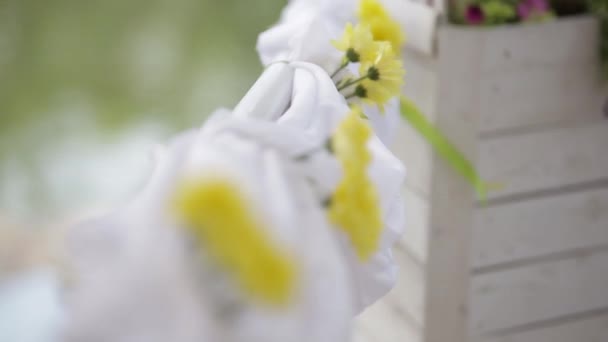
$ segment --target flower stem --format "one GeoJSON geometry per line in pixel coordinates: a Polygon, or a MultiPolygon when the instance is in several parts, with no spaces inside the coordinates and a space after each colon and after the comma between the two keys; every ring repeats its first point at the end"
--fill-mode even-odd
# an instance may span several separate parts
{"type": "Polygon", "coordinates": [[[357,95],[356,91],[352,93],[346,96],[345,95],[345,99],[347,99],[347,100],[351,98],[356,97],[357,95]]]}
{"type": "Polygon", "coordinates": [[[339,86],[338,89],[340,91],[346,88],[362,81],[370,77],[368,76],[370,75],[366,75],[361,77],[347,82],[339,86]]]}
{"type": "Polygon", "coordinates": [[[331,78],[335,77],[338,73],[348,66],[349,62],[348,60],[344,60],[338,69],[334,71],[331,75],[331,78]]]}

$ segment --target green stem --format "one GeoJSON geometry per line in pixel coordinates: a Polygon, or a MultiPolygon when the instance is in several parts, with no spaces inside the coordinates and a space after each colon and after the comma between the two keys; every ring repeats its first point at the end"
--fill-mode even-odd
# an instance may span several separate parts
{"type": "Polygon", "coordinates": [[[356,92],[354,92],[350,94],[346,96],[345,95],[345,99],[349,100],[347,99],[349,99],[357,96],[356,92]]]}
{"type": "Polygon", "coordinates": [[[368,74],[357,79],[349,81],[338,87],[338,91],[340,91],[346,88],[362,81],[370,77],[369,76],[368,74]]]}
{"type": "Polygon", "coordinates": [[[350,61],[346,60],[340,65],[340,67],[331,74],[331,78],[335,77],[338,73],[348,66],[349,62],[350,61]]]}
{"type": "Polygon", "coordinates": [[[500,184],[485,182],[481,177],[470,160],[434,125],[427,119],[411,101],[402,96],[400,103],[402,117],[409,122],[412,126],[427,142],[433,146],[435,151],[457,172],[467,180],[475,189],[481,202],[484,203],[486,199],[487,190],[502,188],[500,184]]]}

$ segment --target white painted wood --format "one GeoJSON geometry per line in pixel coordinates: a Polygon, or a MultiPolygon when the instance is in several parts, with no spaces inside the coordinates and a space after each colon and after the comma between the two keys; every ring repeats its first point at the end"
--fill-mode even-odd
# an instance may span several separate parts
{"type": "Polygon", "coordinates": [[[430,147],[407,122],[399,122],[396,135],[395,140],[391,149],[395,155],[406,165],[407,175],[405,183],[406,189],[422,199],[427,199],[430,191],[432,162],[432,156],[430,147]]]}
{"type": "Polygon", "coordinates": [[[415,261],[421,264],[425,263],[427,259],[429,214],[429,206],[427,201],[421,198],[408,189],[404,189],[402,193],[406,210],[406,230],[404,236],[399,243],[399,247],[406,251],[405,252],[413,257],[415,261]]]}
{"type": "Polygon", "coordinates": [[[473,276],[471,301],[473,306],[471,326],[474,334],[486,333],[498,329],[508,328],[590,310],[608,307],[608,251],[591,253],[581,253],[575,258],[553,261],[473,276]]]}
{"type": "Polygon", "coordinates": [[[422,338],[421,331],[413,325],[408,324],[408,321],[405,319],[389,305],[385,303],[379,303],[367,309],[367,310],[355,320],[355,341],[368,342],[422,342],[422,338]]]}
{"type": "Polygon", "coordinates": [[[406,168],[407,172],[407,177],[405,180],[406,189],[422,199],[428,199],[431,186],[431,172],[433,160],[432,149],[407,122],[400,122],[397,131],[397,135],[391,149],[396,156],[402,161],[406,168]]]}
{"type": "MultiPolygon", "coordinates": [[[[401,121],[398,125],[392,147],[393,153],[403,161],[406,166],[408,172],[406,180],[407,187],[423,198],[427,198],[430,191],[430,179],[432,159],[432,150],[426,141],[406,122],[401,121]]],[[[422,56],[411,51],[405,51],[404,62],[407,72],[407,81],[404,88],[404,94],[410,98],[415,99],[415,103],[420,109],[433,122],[435,118],[436,94],[436,73],[434,69],[436,62],[432,59],[422,56]]]]}
{"type": "Polygon", "coordinates": [[[608,245],[608,188],[566,194],[557,196],[510,203],[477,210],[475,224],[473,230],[473,267],[481,267],[531,258],[589,246],[608,245]]]}
{"type": "Polygon", "coordinates": [[[407,37],[408,48],[413,49],[426,55],[433,55],[434,51],[434,47],[438,18],[438,12],[434,9],[423,3],[406,0],[382,0],[382,1],[391,14],[400,24],[407,37]]]}
{"type": "MultiPolygon", "coordinates": [[[[443,159],[433,156],[431,190],[429,198],[430,215],[426,269],[426,285],[424,329],[425,342],[463,342],[467,340],[467,312],[469,281],[469,252],[473,205],[473,191],[469,184],[444,163],[443,159]]],[[[437,71],[439,76],[438,81],[436,126],[469,158],[474,159],[477,145],[476,135],[478,123],[478,65],[480,57],[475,35],[447,27],[440,29],[438,38],[439,52],[457,50],[458,54],[446,54],[439,57],[437,71]]]]}
{"type": "Polygon", "coordinates": [[[507,67],[481,75],[481,102],[480,106],[481,116],[481,123],[480,132],[484,134],[490,134],[495,131],[550,124],[597,120],[603,116],[602,107],[608,93],[608,88],[604,87],[605,82],[601,79],[598,63],[584,62],[585,63],[553,64],[527,64],[516,67],[507,67]]]}
{"type": "Polygon", "coordinates": [[[608,178],[608,154],[605,149],[608,144],[608,119],[597,123],[566,127],[552,130],[521,135],[500,137],[483,142],[480,146],[479,169],[482,175],[487,179],[504,183],[504,189],[488,194],[491,199],[521,193],[558,188],[563,186],[608,178]]]}
{"type": "Polygon", "coordinates": [[[417,263],[409,254],[405,253],[398,247],[394,252],[394,256],[400,267],[398,283],[383,301],[392,305],[395,310],[399,311],[404,318],[412,322],[412,324],[418,327],[424,326],[425,305],[426,289],[424,265],[417,263]]]}
{"type": "Polygon", "coordinates": [[[597,21],[592,15],[566,18],[540,24],[516,25],[507,25],[481,30],[482,37],[478,40],[478,48],[482,50],[483,59],[480,64],[480,68],[484,73],[499,70],[510,69],[514,70],[524,67],[539,67],[556,64],[563,65],[570,65],[597,64],[598,28],[597,21]]]}
{"type": "MultiPolygon", "coordinates": [[[[420,330],[425,342],[465,342],[468,336],[467,311],[470,263],[469,248],[473,208],[473,193],[469,184],[434,155],[433,150],[420,135],[405,122],[398,127],[398,138],[392,149],[408,168],[408,179],[403,193],[407,205],[408,231],[396,250],[395,255],[401,267],[400,278],[396,287],[378,306],[390,305],[402,317],[401,321],[409,321],[410,325],[420,330]]],[[[477,120],[477,101],[469,101],[479,95],[475,83],[479,56],[464,55],[450,60],[436,60],[409,50],[404,55],[408,76],[405,92],[438,127],[471,159],[476,154],[477,120]],[[462,87],[462,82],[467,83],[470,87],[462,87]]],[[[440,37],[440,46],[446,49],[452,49],[458,37],[465,39],[472,53],[477,53],[475,38],[465,35],[460,31],[446,28],[440,37]]],[[[378,326],[371,326],[365,334],[377,333],[378,326]]]]}
{"type": "Polygon", "coordinates": [[[597,47],[599,43],[599,30],[597,21],[592,15],[573,18],[563,18],[556,21],[532,25],[511,25],[482,30],[482,36],[478,41],[483,56],[480,64],[481,72],[481,132],[487,133],[491,131],[525,127],[530,125],[587,120],[601,116],[601,107],[608,88],[603,86],[597,54],[597,47]]]}
{"type": "Polygon", "coordinates": [[[608,341],[608,314],[595,317],[577,320],[526,331],[513,333],[501,336],[484,338],[483,337],[475,338],[473,342],[604,342],[608,341]]]}
{"type": "MultiPolygon", "coordinates": [[[[606,90],[595,76],[598,68],[596,56],[597,23],[588,16],[539,25],[522,25],[484,29],[442,26],[438,30],[436,55],[431,56],[416,48],[406,50],[404,55],[408,76],[404,91],[461,151],[471,160],[479,159],[479,169],[485,179],[504,183],[504,190],[490,194],[491,206],[478,210],[474,220],[473,193],[470,185],[451,169],[407,123],[401,123],[393,150],[407,165],[408,177],[404,192],[408,210],[408,229],[396,252],[402,276],[395,290],[374,308],[385,320],[361,326],[361,335],[368,340],[384,341],[397,338],[388,321],[396,319],[418,329],[423,342],[466,342],[471,331],[473,336],[513,328],[505,338],[489,342],[585,342],[600,330],[594,320],[580,324],[594,331],[586,332],[573,322],[517,333],[517,327],[530,327],[541,321],[608,307],[608,250],[587,247],[608,244],[608,188],[573,192],[578,184],[608,179],[608,121],[602,119],[600,110],[606,90]],[[564,186],[571,186],[569,193],[559,193],[564,186]],[[471,232],[474,244],[471,250],[471,232]]],[[[375,316],[373,310],[364,315],[375,316]]]]}
{"type": "Polygon", "coordinates": [[[436,119],[437,95],[437,84],[438,80],[437,67],[437,59],[426,56],[410,49],[405,49],[403,57],[404,67],[406,71],[406,77],[403,91],[406,96],[415,99],[415,103],[423,113],[432,121],[436,119]]]}

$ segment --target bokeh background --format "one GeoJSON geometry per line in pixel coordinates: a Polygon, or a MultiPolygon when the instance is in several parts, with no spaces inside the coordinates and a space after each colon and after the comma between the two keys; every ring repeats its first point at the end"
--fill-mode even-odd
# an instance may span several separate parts
{"type": "Polygon", "coordinates": [[[0,5],[0,215],[31,221],[57,221],[93,208],[104,208],[125,201],[139,186],[150,166],[150,151],[152,144],[163,141],[182,129],[200,125],[216,107],[233,107],[263,69],[255,51],[256,35],[277,20],[284,0],[257,0],[247,7],[240,0],[99,0],[91,1],[69,0],[1,0],[0,5]]]}

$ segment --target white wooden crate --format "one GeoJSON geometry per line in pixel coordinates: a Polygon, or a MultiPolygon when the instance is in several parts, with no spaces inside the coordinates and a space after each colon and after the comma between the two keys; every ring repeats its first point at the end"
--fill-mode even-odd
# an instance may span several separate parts
{"type": "Polygon", "coordinates": [[[481,29],[442,25],[432,39],[437,50],[410,49],[404,55],[408,76],[405,92],[465,155],[476,161],[484,178],[504,183],[504,189],[490,194],[487,204],[477,204],[470,186],[450,169],[406,123],[402,124],[393,150],[408,166],[408,179],[404,192],[408,207],[407,232],[399,247],[398,256],[403,266],[399,285],[388,297],[361,317],[359,341],[490,342],[608,342],[608,177],[608,122],[600,110],[608,93],[601,80],[596,56],[598,27],[594,19],[585,16],[558,20],[550,23],[481,29]]]}

